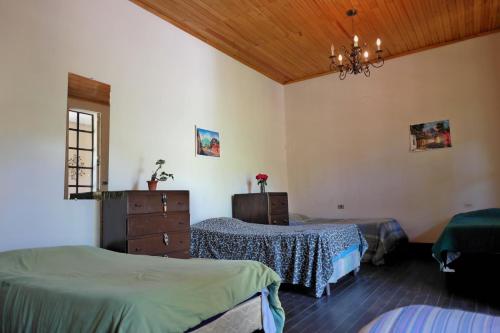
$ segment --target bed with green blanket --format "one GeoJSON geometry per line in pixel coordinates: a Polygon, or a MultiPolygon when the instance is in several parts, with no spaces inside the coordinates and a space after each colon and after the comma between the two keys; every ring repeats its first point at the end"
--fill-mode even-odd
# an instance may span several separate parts
{"type": "Polygon", "coordinates": [[[441,265],[442,270],[447,271],[449,265],[460,256],[466,254],[500,254],[500,208],[493,208],[458,214],[453,217],[450,222],[445,228],[438,240],[434,245],[432,249],[433,255],[441,265]]]}
{"type": "Polygon", "coordinates": [[[278,298],[280,279],[276,273],[261,263],[250,261],[233,261],[197,259],[185,260],[123,254],[86,246],[66,246],[49,248],[18,250],[0,253],[0,332],[183,332],[218,314],[229,310],[265,288],[269,290],[269,305],[277,332],[281,332],[284,324],[284,313],[278,298]]]}

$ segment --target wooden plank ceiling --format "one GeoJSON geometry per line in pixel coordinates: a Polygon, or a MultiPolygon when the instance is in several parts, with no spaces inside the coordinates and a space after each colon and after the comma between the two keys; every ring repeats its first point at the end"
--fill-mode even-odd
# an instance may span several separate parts
{"type": "Polygon", "coordinates": [[[336,0],[130,0],[135,3],[276,81],[284,84],[321,75],[329,72],[329,55],[331,42],[337,46],[350,44],[352,36],[352,21],[345,14],[352,6],[359,11],[355,19],[355,32],[359,37],[362,44],[366,42],[374,51],[376,38],[380,36],[386,59],[500,30],[500,0],[357,0],[350,1],[336,0]]]}

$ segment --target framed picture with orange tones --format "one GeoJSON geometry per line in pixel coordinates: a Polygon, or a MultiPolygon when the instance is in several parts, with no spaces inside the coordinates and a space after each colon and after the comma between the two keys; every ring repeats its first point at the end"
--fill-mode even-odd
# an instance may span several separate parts
{"type": "Polygon", "coordinates": [[[420,151],[425,151],[434,149],[447,148],[452,147],[451,138],[450,124],[449,120],[439,121],[410,125],[410,150],[415,152],[420,151]]]}
{"type": "Polygon", "coordinates": [[[202,156],[220,157],[220,139],[219,132],[214,131],[195,127],[196,137],[196,154],[202,156]]]}

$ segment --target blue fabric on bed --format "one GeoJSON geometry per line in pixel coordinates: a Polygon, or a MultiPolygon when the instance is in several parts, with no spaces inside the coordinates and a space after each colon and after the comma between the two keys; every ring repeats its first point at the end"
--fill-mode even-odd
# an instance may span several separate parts
{"type": "Polygon", "coordinates": [[[333,261],[336,261],[341,259],[347,256],[353,252],[355,251],[359,251],[359,246],[357,245],[352,245],[352,246],[341,252],[333,257],[333,261]]]}
{"type": "Polygon", "coordinates": [[[500,317],[459,310],[446,309],[424,305],[412,305],[393,310],[383,314],[362,329],[361,332],[366,333],[419,333],[423,332],[428,333],[496,333],[500,332],[500,317]]]}
{"type": "Polygon", "coordinates": [[[357,226],[353,224],[335,225],[279,226],[248,223],[230,218],[217,218],[203,221],[191,226],[191,255],[195,257],[217,259],[242,260],[253,260],[261,262],[274,270],[282,279],[283,283],[299,284],[313,288],[316,297],[321,297],[325,287],[333,273],[334,267],[332,259],[346,250],[354,246],[363,255],[367,247],[367,243],[357,226]]]}

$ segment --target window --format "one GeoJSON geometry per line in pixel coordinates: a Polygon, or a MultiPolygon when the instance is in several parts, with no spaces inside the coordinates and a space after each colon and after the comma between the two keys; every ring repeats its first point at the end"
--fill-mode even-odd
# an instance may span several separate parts
{"type": "Polygon", "coordinates": [[[66,115],[67,119],[66,140],[65,185],[65,199],[92,199],[96,197],[96,193],[107,190],[108,178],[109,132],[109,118],[110,107],[109,103],[110,91],[110,86],[100,82],[70,73],[68,80],[68,105],[66,115]]]}
{"type": "Polygon", "coordinates": [[[67,176],[68,192],[71,198],[71,194],[78,194],[91,192],[95,192],[99,190],[98,173],[97,171],[99,159],[98,152],[98,141],[97,143],[99,125],[98,121],[98,114],[87,111],[78,111],[74,109],[68,109],[68,153],[67,151],[68,160],[67,164],[68,170],[67,176]]]}

